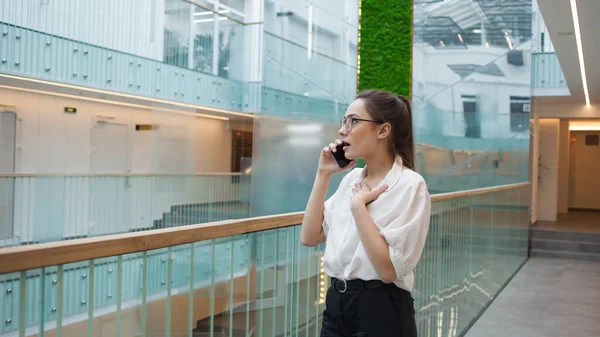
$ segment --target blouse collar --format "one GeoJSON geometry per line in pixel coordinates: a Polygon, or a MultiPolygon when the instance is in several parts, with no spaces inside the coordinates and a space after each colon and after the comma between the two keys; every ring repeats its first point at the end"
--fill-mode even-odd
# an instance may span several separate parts
{"type": "MultiPolygon", "coordinates": [[[[384,178],[375,188],[377,188],[387,183],[389,189],[393,187],[393,186],[398,180],[400,174],[404,168],[402,159],[400,156],[396,156],[395,162],[384,178]]],[[[349,181],[349,185],[353,185],[363,180],[367,172],[367,166],[362,170],[361,174],[357,176],[357,180],[353,181],[349,181]]]]}

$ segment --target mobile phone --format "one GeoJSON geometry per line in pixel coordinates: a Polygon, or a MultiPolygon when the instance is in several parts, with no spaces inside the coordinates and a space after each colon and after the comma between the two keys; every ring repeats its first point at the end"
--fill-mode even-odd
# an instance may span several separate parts
{"type": "Polygon", "coordinates": [[[345,157],[345,152],[342,148],[346,145],[342,143],[342,144],[337,145],[336,150],[336,152],[331,151],[332,154],[334,158],[338,164],[340,168],[343,168],[347,166],[351,163],[351,160],[350,160],[345,157]]]}

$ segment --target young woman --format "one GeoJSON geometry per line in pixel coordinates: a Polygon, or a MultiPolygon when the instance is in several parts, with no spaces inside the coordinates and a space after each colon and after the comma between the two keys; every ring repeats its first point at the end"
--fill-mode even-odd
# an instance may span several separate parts
{"type": "Polygon", "coordinates": [[[414,171],[414,147],[410,102],[405,98],[378,89],[360,93],[341,119],[340,138],[321,151],[318,169],[302,226],[302,243],[310,247],[326,241],[323,267],[331,279],[331,286],[327,291],[321,336],[417,337],[413,299],[411,293],[414,283],[413,271],[421,256],[428,232],[431,204],[427,187],[422,177],[414,171]],[[367,166],[363,169],[354,169],[344,177],[334,195],[325,202],[326,193],[332,175],[352,168],[357,158],[363,159],[367,166]],[[351,164],[341,170],[331,153],[342,143],[346,158],[352,159],[351,164]]]}

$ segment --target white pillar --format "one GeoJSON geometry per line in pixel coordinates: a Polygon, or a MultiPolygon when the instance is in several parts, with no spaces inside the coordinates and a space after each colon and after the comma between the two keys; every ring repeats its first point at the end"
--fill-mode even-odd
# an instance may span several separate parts
{"type": "MultiPolygon", "coordinates": [[[[213,48],[212,71],[213,75],[218,75],[219,59],[219,53],[220,55],[219,46],[220,41],[219,32],[219,20],[220,16],[217,14],[213,14],[214,22],[213,21],[214,26],[213,37],[213,48]]],[[[215,0],[214,10],[218,13],[219,7],[219,0],[215,0]]]]}
{"type": "Polygon", "coordinates": [[[538,203],[539,181],[538,182],[539,171],[539,115],[537,112],[537,108],[534,107],[533,112],[533,127],[532,125],[533,133],[533,139],[531,161],[531,178],[530,176],[531,184],[532,197],[531,204],[531,218],[530,220],[532,224],[537,222],[538,216],[538,203]]]}
{"type": "Polygon", "coordinates": [[[558,174],[559,168],[558,159],[560,131],[560,119],[542,119],[539,124],[539,131],[540,139],[539,146],[540,168],[539,172],[538,201],[538,205],[537,212],[539,220],[556,221],[557,217],[558,195],[558,174]]]}
{"type": "Polygon", "coordinates": [[[194,15],[196,6],[193,4],[188,5],[190,9],[189,16],[190,24],[189,28],[188,45],[188,63],[187,67],[190,69],[194,69],[194,56],[196,29],[195,17],[194,15]]]}
{"type": "Polygon", "coordinates": [[[245,29],[245,49],[246,60],[245,65],[246,65],[243,77],[243,81],[256,82],[262,82],[263,54],[264,0],[247,0],[245,7],[245,22],[249,23],[245,29]]]}

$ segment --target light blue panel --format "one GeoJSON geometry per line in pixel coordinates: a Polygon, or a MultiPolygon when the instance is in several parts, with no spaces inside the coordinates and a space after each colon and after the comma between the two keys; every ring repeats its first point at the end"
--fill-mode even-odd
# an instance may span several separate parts
{"type": "Polygon", "coordinates": [[[62,239],[63,233],[64,213],[65,205],[64,201],[65,189],[65,177],[43,177],[36,179],[34,193],[35,206],[33,210],[27,210],[34,214],[34,222],[32,234],[33,242],[39,242],[58,241],[62,239]]]}
{"type": "Polygon", "coordinates": [[[167,100],[244,112],[253,112],[258,109],[257,102],[251,99],[245,101],[244,97],[250,89],[249,85],[239,81],[166,64],[158,61],[56,36],[6,23],[0,21],[0,72],[45,80],[167,100]]]}
{"type": "Polygon", "coordinates": [[[354,98],[356,89],[356,65],[347,64],[342,61],[320,53],[318,50],[313,52],[311,58],[307,57],[307,48],[265,31],[264,39],[265,57],[263,66],[264,82],[265,86],[282,90],[299,95],[307,95],[313,97],[334,99],[341,102],[349,102],[354,98]]]}
{"type": "Polygon", "coordinates": [[[534,88],[567,88],[567,83],[564,77],[563,71],[555,52],[550,52],[546,53],[532,53],[532,84],[534,88]]]}

